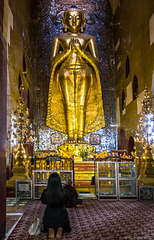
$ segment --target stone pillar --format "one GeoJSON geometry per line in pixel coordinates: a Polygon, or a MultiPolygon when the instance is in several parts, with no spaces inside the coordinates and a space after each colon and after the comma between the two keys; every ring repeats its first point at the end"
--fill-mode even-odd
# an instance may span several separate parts
{"type": "Polygon", "coordinates": [[[4,0],[0,0],[0,107],[0,157],[0,206],[0,239],[4,239],[5,235],[6,223],[6,158],[5,154],[6,140],[6,97],[7,77],[7,57],[6,42],[3,36],[3,24],[4,4],[4,0]]]}

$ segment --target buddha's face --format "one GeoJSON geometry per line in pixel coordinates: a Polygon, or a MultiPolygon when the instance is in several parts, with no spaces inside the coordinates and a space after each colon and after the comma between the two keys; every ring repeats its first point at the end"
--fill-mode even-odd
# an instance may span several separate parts
{"type": "Polygon", "coordinates": [[[66,24],[70,32],[75,33],[79,32],[79,29],[80,31],[82,25],[85,23],[85,19],[83,17],[83,13],[80,11],[67,11],[65,15],[64,23],[66,24]]]}

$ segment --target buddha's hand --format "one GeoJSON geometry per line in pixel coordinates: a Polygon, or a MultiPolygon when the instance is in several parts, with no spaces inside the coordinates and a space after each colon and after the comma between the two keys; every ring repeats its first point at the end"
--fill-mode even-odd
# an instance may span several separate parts
{"type": "Polygon", "coordinates": [[[74,44],[77,49],[79,49],[80,48],[81,50],[81,43],[80,45],[79,39],[74,39],[74,44]]]}
{"type": "Polygon", "coordinates": [[[69,49],[73,50],[72,51],[77,53],[79,48],[80,49],[81,49],[81,45],[78,39],[72,38],[70,41],[69,45],[69,49]]]}

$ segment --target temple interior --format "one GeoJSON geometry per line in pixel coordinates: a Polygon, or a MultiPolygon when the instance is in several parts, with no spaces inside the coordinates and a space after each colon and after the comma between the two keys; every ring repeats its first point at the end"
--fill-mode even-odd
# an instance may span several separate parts
{"type": "MultiPolygon", "coordinates": [[[[63,185],[70,179],[79,196],[88,205],[88,201],[96,201],[100,204],[105,202],[105,208],[109,204],[125,201],[144,203],[153,210],[154,196],[154,103],[154,0],[96,0],[92,1],[84,0],[80,1],[60,0],[0,0],[0,157],[0,239],[14,240],[19,239],[11,235],[23,215],[32,202],[39,202],[42,191],[46,188],[49,176],[53,172],[58,172],[63,185]]],[[[94,239],[118,240],[131,239],[154,239],[143,235],[130,238],[118,236],[114,238],[100,237],[94,239]]],[[[45,239],[42,234],[40,238],[22,238],[25,239],[45,239]]],[[[85,236],[78,239],[93,239],[85,236]]],[[[64,239],[70,239],[68,234],[64,239]]]]}

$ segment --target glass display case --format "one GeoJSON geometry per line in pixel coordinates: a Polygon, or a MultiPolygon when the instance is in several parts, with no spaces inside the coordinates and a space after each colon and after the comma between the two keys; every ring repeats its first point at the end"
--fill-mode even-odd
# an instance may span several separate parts
{"type": "Polygon", "coordinates": [[[136,168],[136,164],[133,162],[123,162],[97,161],[95,164],[95,178],[96,194],[99,200],[100,199],[108,199],[106,200],[113,199],[117,200],[122,199],[137,199],[137,183],[136,168]]]}
{"type": "Polygon", "coordinates": [[[48,179],[51,173],[56,172],[59,174],[63,185],[64,184],[65,184],[68,179],[71,179],[73,186],[73,170],[34,170],[33,173],[33,198],[35,199],[39,199],[44,188],[45,189],[47,186],[48,179]]]}
{"type": "Polygon", "coordinates": [[[118,163],[118,181],[119,197],[120,199],[124,198],[124,199],[128,198],[135,199],[137,198],[137,180],[136,167],[136,163],[132,162],[122,162],[118,163]]]}
{"type": "Polygon", "coordinates": [[[116,162],[96,162],[97,166],[95,170],[95,180],[96,190],[96,194],[99,200],[100,199],[117,199],[117,188],[116,167],[116,162]]]}

